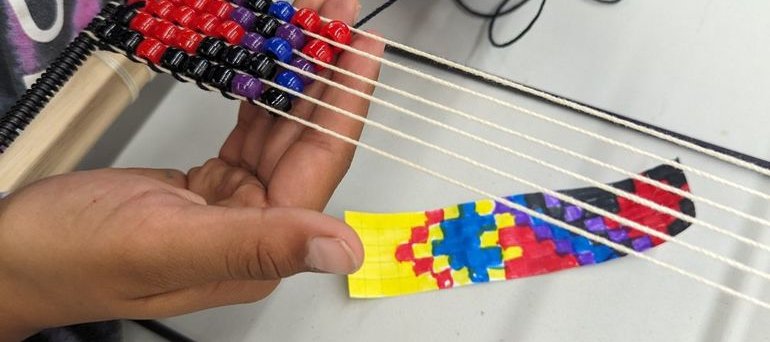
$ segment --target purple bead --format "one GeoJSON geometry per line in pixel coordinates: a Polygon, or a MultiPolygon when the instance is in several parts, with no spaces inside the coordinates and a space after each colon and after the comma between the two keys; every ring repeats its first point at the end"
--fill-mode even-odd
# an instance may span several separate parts
{"type": "MultiPolygon", "coordinates": [[[[291,60],[290,64],[294,67],[309,73],[314,73],[315,69],[313,63],[312,63],[305,59],[300,57],[295,57],[291,60]]],[[[313,83],[314,80],[310,77],[297,73],[297,74],[303,81],[307,85],[313,83]]]]}
{"type": "Polygon", "coordinates": [[[652,247],[652,242],[649,236],[642,236],[632,241],[632,246],[635,250],[640,252],[648,249],[652,247]]]}
{"type": "Polygon", "coordinates": [[[259,80],[252,76],[244,74],[238,73],[233,79],[231,83],[231,88],[232,92],[238,95],[254,100],[258,100],[263,90],[263,85],[259,80]]]}
{"type": "Polygon", "coordinates": [[[247,1],[248,0],[232,0],[230,1],[236,5],[241,6],[245,6],[247,1]]]}
{"type": "Polygon", "coordinates": [[[619,228],[621,229],[617,229],[609,230],[608,233],[608,237],[609,237],[611,241],[615,242],[620,243],[624,241],[628,238],[628,235],[625,229],[619,228]]]}
{"type": "Polygon", "coordinates": [[[565,208],[564,216],[564,220],[568,222],[572,222],[582,217],[582,209],[576,206],[574,206],[570,205],[565,208]]]}
{"type": "Polygon", "coordinates": [[[256,24],[257,16],[253,12],[249,10],[244,7],[239,7],[234,9],[231,13],[231,19],[248,31],[253,30],[256,24]]]}
{"type": "Polygon", "coordinates": [[[602,217],[593,217],[595,218],[588,219],[584,221],[585,226],[588,231],[596,234],[604,232],[607,228],[602,217]]]}
{"type": "Polygon", "coordinates": [[[583,253],[579,253],[577,257],[577,261],[582,265],[586,265],[595,264],[596,262],[594,256],[592,252],[581,252],[583,253]]]}
{"type": "Polygon", "coordinates": [[[302,49],[305,44],[305,36],[301,29],[300,29],[294,25],[286,23],[278,27],[275,36],[282,38],[289,42],[293,49],[302,49]]]}
{"type": "Polygon", "coordinates": [[[241,46],[242,46],[254,52],[263,52],[263,48],[266,40],[264,37],[257,33],[249,32],[244,35],[241,42],[241,46]]]}
{"type": "Polygon", "coordinates": [[[561,206],[561,202],[557,198],[547,194],[544,194],[544,200],[547,208],[552,208],[561,206]]]}
{"type": "Polygon", "coordinates": [[[538,240],[550,239],[554,239],[553,238],[552,232],[550,227],[546,225],[539,225],[532,228],[538,240]]]}
{"type": "Polygon", "coordinates": [[[561,255],[571,254],[573,251],[572,245],[570,241],[568,240],[559,240],[555,241],[555,249],[558,254],[561,255]]]}

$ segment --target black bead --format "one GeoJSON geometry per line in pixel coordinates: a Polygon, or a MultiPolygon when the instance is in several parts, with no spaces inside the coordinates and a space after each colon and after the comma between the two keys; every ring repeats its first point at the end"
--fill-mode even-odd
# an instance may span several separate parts
{"type": "Polygon", "coordinates": [[[211,37],[205,37],[201,42],[197,50],[198,54],[199,54],[203,57],[210,59],[217,60],[221,57],[222,52],[223,52],[227,45],[223,40],[211,37]]]}
{"type": "Polygon", "coordinates": [[[170,47],[166,49],[160,61],[160,65],[174,73],[181,72],[184,70],[186,62],[188,58],[187,54],[183,51],[176,48],[170,47]]]}
{"type": "Polygon", "coordinates": [[[271,107],[284,112],[287,112],[291,110],[292,106],[291,100],[289,96],[284,92],[275,88],[269,88],[262,94],[261,98],[262,102],[271,107]]]}
{"type": "Polygon", "coordinates": [[[267,0],[249,0],[245,1],[245,6],[249,9],[256,12],[261,13],[266,13],[272,2],[273,1],[267,0]]]}
{"type": "Polygon", "coordinates": [[[251,55],[247,49],[241,46],[235,45],[231,45],[225,49],[223,54],[222,61],[227,65],[240,70],[243,70],[249,59],[251,55]]]}
{"type": "Polygon", "coordinates": [[[121,33],[120,30],[121,27],[115,22],[102,22],[98,27],[95,33],[103,41],[108,43],[112,43],[115,38],[116,34],[121,33]]]}
{"type": "Polygon", "coordinates": [[[265,79],[272,79],[276,72],[276,62],[271,58],[267,55],[263,53],[259,53],[252,55],[249,59],[247,66],[248,71],[254,76],[265,79]]]}
{"type": "Polygon", "coordinates": [[[235,71],[230,68],[221,65],[217,65],[212,67],[207,77],[206,81],[215,87],[223,91],[230,91],[231,82],[235,75],[235,71]]]}
{"type": "Polygon", "coordinates": [[[120,24],[124,26],[128,26],[133,18],[137,15],[137,11],[135,9],[124,6],[119,6],[115,12],[110,16],[111,20],[120,24]]]}
{"type": "Polygon", "coordinates": [[[279,20],[271,16],[267,15],[260,15],[257,19],[254,29],[254,31],[266,38],[270,38],[274,36],[278,28],[282,24],[279,20]]]}
{"type": "Polygon", "coordinates": [[[126,30],[120,38],[120,42],[113,44],[118,46],[126,52],[133,54],[138,46],[144,39],[143,35],[138,32],[134,31],[126,30]]]}
{"type": "Polygon", "coordinates": [[[185,66],[183,74],[197,81],[204,81],[207,77],[207,75],[213,64],[206,59],[199,56],[191,56],[188,60],[185,66]]]}

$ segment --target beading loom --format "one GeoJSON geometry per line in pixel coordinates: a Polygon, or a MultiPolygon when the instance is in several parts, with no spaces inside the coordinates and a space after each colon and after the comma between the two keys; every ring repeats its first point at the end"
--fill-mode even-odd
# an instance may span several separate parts
{"type": "MultiPolygon", "coordinates": [[[[452,69],[550,101],[766,176],[770,173],[763,165],[710,149],[666,133],[533,88],[492,75],[322,17],[310,8],[297,9],[285,1],[255,0],[151,0],[109,4],[72,46],[83,55],[89,48],[84,42],[91,39],[104,49],[111,50],[184,82],[193,82],[203,90],[220,92],[224,97],[249,102],[275,115],[295,122],[476,193],[488,199],[422,212],[386,214],[347,212],[346,219],[364,241],[366,257],[362,269],[348,278],[351,297],[384,297],[531,276],[609,261],[630,254],[741,299],[770,310],[770,303],[642,253],[667,241],[740,270],[770,281],[769,273],[681,239],[677,235],[693,224],[736,240],[748,247],[770,252],[770,247],[694,216],[696,202],[769,228],[770,221],[690,192],[685,171],[767,201],[770,195],[750,187],[551,117],[348,46],[354,34],[386,43],[390,46],[452,69]],[[340,53],[352,53],[429,81],[453,91],[462,92],[661,163],[659,167],[637,174],[482,118],[345,70],[333,64],[340,53]],[[587,183],[592,187],[558,192],[422,139],[306,95],[305,88],[313,82],[320,82],[495,149],[587,183]],[[540,193],[502,197],[302,118],[291,115],[292,101],[305,101],[489,172],[535,189],[540,193]],[[317,75],[324,68],[499,131],[625,175],[628,179],[608,185],[481,137],[317,75]]],[[[41,88],[30,92],[26,99],[45,99],[61,85],[42,80],[41,88]]],[[[24,125],[26,117],[15,114],[3,122],[24,125]]],[[[33,112],[35,107],[22,101],[15,113],[33,112]]],[[[0,127],[0,135],[12,138],[18,131],[0,127]]],[[[76,58],[66,58],[58,63],[77,65],[76,58]]],[[[2,138],[0,152],[10,142],[2,138]]],[[[54,67],[52,74],[66,73],[54,67]]]]}

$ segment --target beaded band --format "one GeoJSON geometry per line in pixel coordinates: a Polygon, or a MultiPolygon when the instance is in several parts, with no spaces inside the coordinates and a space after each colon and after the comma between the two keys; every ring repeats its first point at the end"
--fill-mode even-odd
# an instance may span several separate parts
{"type": "Polygon", "coordinates": [[[124,54],[135,61],[145,63],[157,72],[166,72],[183,82],[193,81],[204,90],[218,89],[226,98],[234,99],[233,95],[253,101],[261,101],[273,108],[283,111],[291,111],[293,96],[276,88],[265,87],[261,80],[273,80],[276,84],[300,93],[312,82],[311,78],[299,75],[291,70],[279,70],[276,60],[307,72],[318,72],[324,68],[294,54],[295,50],[325,63],[331,63],[341,49],[334,49],[327,43],[317,39],[307,40],[302,30],[320,34],[339,43],[349,44],[351,39],[350,28],[344,23],[335,20],[324,24],[317,12],[306,8],[296,10],[286,1],[248,0],[237,0],[229,2],[221,0],[150,0],[145,1],[130,1],[125,5],[110,4],[109,15],[100,22],[94,33],[107,49],[124,54]]]}

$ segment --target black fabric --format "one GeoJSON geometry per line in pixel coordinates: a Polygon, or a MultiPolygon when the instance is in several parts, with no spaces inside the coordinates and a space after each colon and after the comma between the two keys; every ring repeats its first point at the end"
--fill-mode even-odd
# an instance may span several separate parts
{"type": "Polygon", "coordinates": [[[47,329],[33,336],[26,339],[25,342],[80,342],[84,341],[105,342],[121,341],[121,323],[117,321],[90,323],[58,328],[47,329]]]}
{"type": "Polygon", "coordinates": [[[26,89],[26,85],[30,84],[64,48],[91,19],[107,0],[0,0],[0,118],[4,115],[15,101],[26,89]],[[62,11],[58,13],[61,5],[62,11]]]}

